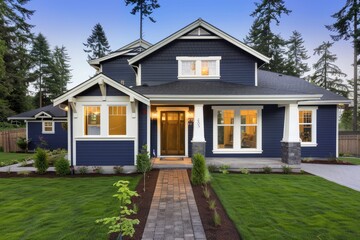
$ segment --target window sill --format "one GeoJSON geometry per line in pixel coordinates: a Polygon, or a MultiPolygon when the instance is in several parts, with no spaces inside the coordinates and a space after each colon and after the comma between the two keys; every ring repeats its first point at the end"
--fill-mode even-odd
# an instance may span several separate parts
{"type": "Polygon", "coordinates": [[[218,149],[216,149],[212,151],[215,154],[260,154],[264,151],[262,150],[254,149],[240,150],[236,150],[230,149],[232,150],[220,149],[222,150],[218,149]]]}
{"type": "Polygon", "coordinates": [[[55,132],[42,132],[42,134],[55,134],[55,132]]]}
{"type": "Polygon", "coordinates": [[[301,142],[301,147],[317,147],[318,144],[316,143],[307,143],[301,142]]]}
{"type": "Polygon", "coordinates": [[[103,141],[110,140],[135,140],[135,137],[133,136],[104,136],[91,135],[87,136],[83,136],[75,137],[75,140],[83,140],[87,141],[98,140],[105,140],[103,141]]]}
{"type": "Polygon", "coordinates": [[[220,76],[178,76],[178,79],[182,80],[186,80],[201,79],[220,79],[220,76]]]}

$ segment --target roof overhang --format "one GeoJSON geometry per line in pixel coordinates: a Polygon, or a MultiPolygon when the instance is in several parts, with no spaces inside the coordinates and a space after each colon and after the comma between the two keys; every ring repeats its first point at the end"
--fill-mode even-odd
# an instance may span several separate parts
{"type": "Polygon", "coordinates": [[[200,27],[212,32],[221,38],[233,44],[246,52],[267,63],[271,60],[269,58],[253,49],[240,41],[208,23],[201,19],[199,19],[185,27],[166,38],[157,43],[149,48],[143,52],[128,60],[129,64],[131,65],[166,45],[175,40],[181,37],[190,31],[195,28],[200,27]]]}
{"type": "Polygon", "coordinates": [[[150,100],[146,97],[123,85],[115,81],[103,74],[99,74],[92,78],[91,78],[87,81],[77,86],[60,96],[53,100],[53,105],[55,106],[63,103],[73,99],[73,98],[87,89],[97,84],[101,84],[104,83],[110,86],[143,103],[147,105],[150,105],[150,100]]]}
{"type": "Polygon", "coordinates": [[[303,101],[299,102],[299,105],[330,105],[347,104],[351,104],[352,102],[352,100],[321,100],[319,101],[303,101]]]}

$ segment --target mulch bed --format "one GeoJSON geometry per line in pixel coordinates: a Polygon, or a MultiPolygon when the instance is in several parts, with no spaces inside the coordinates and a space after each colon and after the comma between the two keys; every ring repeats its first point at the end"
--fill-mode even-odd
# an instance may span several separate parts
{"type": "Polygon", "coordinates": [[[353,164],[345,161],[339,160],[311,160],[307,161],[301,161],[301,163],[319,164],[327,164],[344,165],[355,165],[353,164]]]}
{"type": "Polygon", "coordinates": [[[9,173],[5,172],[0,172],[0,178],[30,178],[28,177],[35,178],[77,178],[96,177],[103,177],[122,176],[131,176],[138,175],[138,173],[124,174],[125,173],[117,174],[106,174],[92,173],[80,174],[61,176],[58,175],[54,172],[47,172],[44,174],[39,174],[35,172],[30,172],[28,175],[20,174],[13,172],[9,173]]]}
{"type": "MultiPolygon", "coordinates": [[[[209,209],[207,200],[204,196],[202,186],[196,186],[192,185],[193,190],[195,199],[207,239],[209,240],[224,239],[232,239],[230,240],[242,239],[238,232],[233,222],[231,221],[216,194],[212,189],[210,184],[208,184],[208,188],[210,192],[210,199],[216,200],[217,211],[221,218],[221,226],[215,227],[213,220],[213,211],[209,209]]],[[[191,171],[192,170],[188,169],[188,175],[191,179],[191,171]]]]}

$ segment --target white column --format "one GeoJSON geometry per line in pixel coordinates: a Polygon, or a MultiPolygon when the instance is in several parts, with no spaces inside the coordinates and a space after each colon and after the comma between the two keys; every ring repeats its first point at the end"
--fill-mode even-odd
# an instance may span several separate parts
{"type": "Polygon", "coordinates": [[[194,113],[193,132],[193,137],[192,142],[207,142],[205,141],[204,132],[204,125],[203,108],[203,104],[195,104],[194,107],[194,113]]]}
{"type": "Polygon", "coordinates": [[[284,126],[283,137],[282,141],[285,142],[300,142],[299,129],[299,115],[298,104],[288,104],[286,105],[285,106],[285,113],[284,126]]]}

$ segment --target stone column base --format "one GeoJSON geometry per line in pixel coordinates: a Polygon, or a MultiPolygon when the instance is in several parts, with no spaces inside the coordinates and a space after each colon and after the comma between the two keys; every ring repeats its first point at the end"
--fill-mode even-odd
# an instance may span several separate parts
{"type": "Polygon", "coordinates": [[[205,156],[205,152],[206,148],[205,149],[206,145],[206,142],[192,142],[192,155],[197,154],[195,153],[199,153],[203,155],[204,156],[205,156]]]}
{"type": "Polygon", "coordinates": [[[301,143],[299,142],[281,142],[281,158],[282,162],[291,165],[297,165],[301,164],[301,143]]]}

